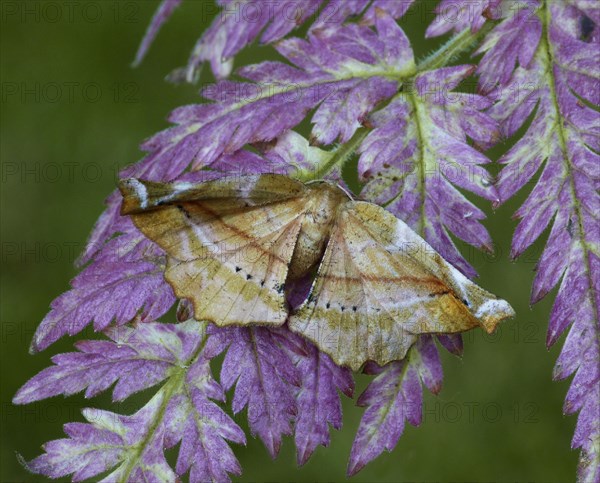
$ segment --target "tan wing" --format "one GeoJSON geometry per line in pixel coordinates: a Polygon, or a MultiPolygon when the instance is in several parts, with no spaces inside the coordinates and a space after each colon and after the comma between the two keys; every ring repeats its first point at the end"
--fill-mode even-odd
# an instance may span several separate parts
{"type": "Polygon", "coordinates": [[[262,175],[227,179],[198,184],[182,183],[163,184],[129,180],[123,183],[125,213],[130,212],[133,222],[145,235],[163,248],[169,256],[165,276],[178,297],[190,299],[194,307],[194,317],[199,320],[208,320],[220,325],[242,325],[247,324],[282,325],[287,317],[284,289],[285,280],[304,214],[304,186],[284,176],[262,175]]]}
{"type": "Polygon", "coordinates": [[[403,358],[420,333],[457,333],[482,325],[491,332],[498,322],[515,314],[506,301],[499,300],[470,281],[449,264],[405,224],[379,206],[364,202],[348,202],[341,209],[309,297],[289,321],[290,328],[312,340],[319,348],[330,355],[336,363],[349,366],[356,371],[366,360],[373,360],[381,365],[403,358]]]}
{"type": "Polygon", "coordinates": [[[161,183],[141,180],[133,178],[121,180],[119,186],[123,199],[121,210],[121,215],[130,215],[158,209],[165,205],[174,204],[180,201],[220,200],[222,210],[236,209],[240,207],[259,206],[305,195],[305,186],[300,182],[286,176],[274,174],[259,174],[257,175],[231,176],[204,182],[192,182],[180,181],[169,183],[161,183]]]}

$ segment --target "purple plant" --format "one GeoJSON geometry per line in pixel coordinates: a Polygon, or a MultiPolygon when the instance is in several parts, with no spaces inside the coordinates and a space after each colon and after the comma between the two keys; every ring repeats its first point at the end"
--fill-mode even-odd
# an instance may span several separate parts
{"type": "Polygon", "coordinates": [[[558,291],[551,314],[546,343],[549,348],[568,327],[572,325],[554,370],[554,379],[562,379],[575,374],[563,408],[566,415],[580,411],[571,447],[581,449],[578,477],[580,481],[600,481],[600,226],[598,220],[600,209],[599,185],[600,177],[600,117],[597,109],[600,104],[600,8],[595,2],[524,2],[515,14],[501,20],[479,49],[485,53],[479,66],[481,88],[498,100],[488,113],[499,122],[504,136],[513,136],[523,125],[525,132],[516,143],[499,161],[504,165],[496,186],[502,203],[525,185],[537,172],[541,173],[528,198],[515,214],[520,220],[513,239],[511,256],[518,257],[535,241],[548,226],[552,225],[547,244],[538,262],[530,303],[539,301],[558,284],[558,291]]]}
{"type": "MultiPolygon", "coordinates": [[[[514,235],[512,257],[518,257],[552,224],[546,247],[538,263],[531,299],[534,304],[559,285],[546,340],[549,347],[571,325],[553,376],[558,380],[575,373],[565,404],[565,413],[580,412],[572,446],[581,450],[578,481],[600,482],[600,242],[598,185],[600,178],[600,9],[593,1],[441,1],[425,34],[430,37],[452,32],[450,39],[428,58],[415,60],[410,42],[396,21],[411,11],[412,0],[291,0],[287,2],[219,0],[222,11],[196,44],[187,66],[172,73],[172,79],[194,81],[202,64],[209,62],[218,81],[201,92],[208,102],[180,107],[169,116],[173,126],[142,143],[147,156],[121,174],[152,180],[197,179],[229,173],[283,172],[302,180],[327,177],[342,182],[342,165],[356,154],[363,198],[379,203],[410,225],[447,259],[470,277],[477,275],[452,242],[451,235],[489,252],[493,242],[481,222],[485,214],[460,192],[459,188],[499,205],[529,183],[534,188],[516,215],[521,220],[514,235]],[[240,80],[229,80],[235,55],[256,40],[273,45],[283,60],[244,66],[236,72],[240,80]],[[483,166],[490,162],[484,151],[510,136],[517,141],[499,160],[504,167],[496,181],[483,166]],[[461,82],[477,74],[480,81],[477,95],[459,90],[461,82]],[[311,142],[293,130],[311,113],[311,142]],[[455,65],[454,59],[463,54],[483,54],[477,65],[455,65]],[[306,24],[306,38],[291,37],[292,30],[306,24]]],[[[119,217],[120,195],[111,193],[79,262],[83,268],[70,290],[57,298],[33,338],[32,351],[43,350],[64,335],[76,335],[90,323],[107,338],[76,342],[77,352],[54,356],[52,365],[28,381],[13,399],[18,404],[84,391],[89,398],[113,386],[113,401],[121,401],[139,391],[155,386],[155,395],[132,416],[85,408],[86,423],[66,424],[67,438],[46,443],[45,453],[27,464],[31,471],[53,477],[72,475],[73,482],[105,474],[105,481],[172,481],[189,472],[189,481],[222,481],[242,471],[228,442],[245,444],[244,433],[224,410],[225,392],[233,387],[232,413],[247,409],[250,432],[261,439],[272,456],[277,456],[284,435],[294,435],[298,464],[304,464],[319,445],[329,445],[329,426],[342,427],[340,392],[351,398],[354,387],[352,373],[285,328],[274,330],[260,327],[217,329],[191,320],[186,302],[178,302],[177,324],[158,322],[177,301],[162,276],[164,253],[139,233],[128,218],[119,217]],[[169,467],[163,451],[180,443],[176,466],[169,467]],[[219,379],[212,377],[211,360],[225,353],[219,379]]],[[[456,355],[462,353],[462,340],[456,336],[422,337],[404,360],[381,367],[368,363],[363,372],[375,376],[356,403],[366,408],[350,454],[348,474],[352,476],[383,451],[394,449],[406,422],[418,426],[422,416],[422,384],[435,394],[441,390],[442,372],[437,343],[456,355]]],[[[181,0],[163,0],[135,58],[140,63],[162,25],[181,0]]]]}

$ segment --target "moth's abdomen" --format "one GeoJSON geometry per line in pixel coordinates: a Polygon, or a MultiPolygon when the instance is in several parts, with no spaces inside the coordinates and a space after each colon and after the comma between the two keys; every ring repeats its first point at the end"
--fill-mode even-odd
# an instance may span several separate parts
{"type": "Polygon", "coordinates": [[[308,203],[307,210],[305,214],[289,268],[288,279],[295,280],[305,275],[321,260],[341,203],[347,201],[347,195],[338,188],[327,183],[323,183],[311,187],[307,197],[308,203]]]}

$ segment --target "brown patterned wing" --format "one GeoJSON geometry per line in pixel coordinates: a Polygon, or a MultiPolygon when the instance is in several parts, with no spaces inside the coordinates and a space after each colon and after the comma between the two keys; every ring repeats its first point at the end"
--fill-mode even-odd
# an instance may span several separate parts
{"type": "Polygon", "coordinates": [[[306,189],[303,184],[286,176],[275,174],[258,174],[256,175],[230,176],[204,182],[193,182],[180,181],[169,183],[152,182],[133,178],[121,180],[119,186],[123,199],[121,210],[121,215],[130,215],[155,210],[167,205],[183,201],[220,200],[221,206],[221,211],[233,210],[250,206],[259,206],[293,198],[304,196],[306,189]]]}
{"type": "Polygon", "coordinates": [[[348,202],[341,209],[309,297],[301,307],[290,318],[290,328],[310,339],[322,350],[330,355],[336,363],[349,366],[356,371],[366,360],[372,360],[381,365],[403,358],[420,333],[457,333],[482,325],[487,331],[492,331],[498,322],[515,314],[507,302],[498,299],[471,282],[447,262],[404,223],[377,205],[364,202],[348,202]]]}
{"type": "Polygon", "coordinates": [[[124,194],[124,211],[131,214],[133,222],[145,235],[163,248],[169,256],[165,276],[178,297],[188,299],[193,303],[195,319],[211,321],[220,326],[253,324],[282,325],[288,316],[284,293],[285,280],[304,214],[304,186],[284,176],[272,175],[260,175],[225,179],[199,184],[179,183],[165,184],[128,180],[123,182],[121,189],[124,194]]]}

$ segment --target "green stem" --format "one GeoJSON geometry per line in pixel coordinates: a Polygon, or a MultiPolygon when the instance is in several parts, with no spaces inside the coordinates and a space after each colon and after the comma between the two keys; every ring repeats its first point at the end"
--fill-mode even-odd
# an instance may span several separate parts
{"type": "Polygon", "coordinates": [[[325,163],[314,171],[304,170],[297,175],[296,178],[303,182],[322,179],[338,165],[343,166],[347,160],[351,157],[367,135],[368,134],[368,130],[364,128],[359,128],[349,141],[340,145],[333,153],[330,159],[325,163]]]}
{"type": "Polygon", "coordinates": [[[417,73],[425,71],[437,69],[443,67],[476,44],[482,38],[498,23],[493,21],[487,21],[479,31],[474,33],[468,28],[455,35],[437,50],[421,61],[417,65],[417,73]]]}
{"type": "Polygon", "coordinates": [[[423,109],[419,100],[415,94],[415,89],[409,88],[407,96],[412,106],[415,118],[414,119],[416,127],[416,134],[418,138],[419,150],[421,154],[418,159],[419,179],[419,190],[423,200],[420,204],[419,233],[422,237],[425,237],[425,225],[426,217],[425,206],[426,184],[427,161],[430,148],[427,139],[423,125],[425,123],[423,109]]]}
{"type": "Polygon", "coordinates": [[[159,391],[163,392],[161,404],[153,419],[153,423],[149,428],[143,440],[135,446],[132,452],[132,456],[128,458],[127,465],[120,483],[128,483],[130,474],[138,463],[146,447],[152,439],[162,423],[169,403],[173,396],[180,391],[184,386],[187,369],[194,364],[204,348],[208,338],[206,334],[206,323],[199,321],[200,329],[202,332],[203,338],[198,348],[187,363],[185,367],[173,367],[171,376],[159,391]]]}

